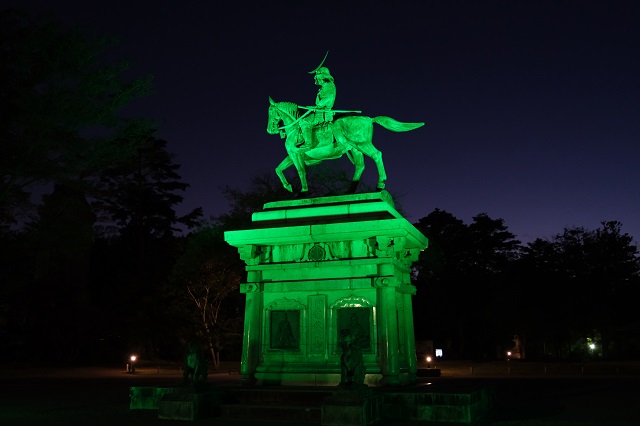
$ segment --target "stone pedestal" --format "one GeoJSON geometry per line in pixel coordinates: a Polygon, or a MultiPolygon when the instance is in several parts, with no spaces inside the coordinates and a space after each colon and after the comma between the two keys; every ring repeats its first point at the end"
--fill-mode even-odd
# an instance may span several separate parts
{"type": "Polygon", "coordinates": [[[157,406],[159,419],[182,420],[187,420],[191,421],[212,416],[219,415],[221,399],[221,392],[212,389],[199,391],[185,388],[174,388],[172,392],[165,393],[160,399],[157,406]]]}
{"type": "Polygon", "coordinates": [[[178,392],[174,393],[168,393],[162,396],[158,405],[158,418],[162,419],[183,420],[196,420],[199,416],[200,407],[202,404],[202,394],[178,392]]]}
{"type": "Polygon", "coordinates": [[[382,395],[375,395],[364,386],[364,389],[340,389],[334,392],[333,395],[324,399],[321,410],[321,422],[322,426],[356,426],[375,425],[380,424],[381,420],[382,399],[382,395]]]}
{"type": "Polygon", "coordinates": [[[130,410],[157,410],[159,402],[164,395],[175,391],[175,388],[171,387],[143,387],[135,386],[130,388],[130,410]]]}
{"type": "Polygon", "coordinates": [[[393,385],[416,382],[416,358],[411,297],[416,291],[410,280],[411,266],[428,242],[420,232],[395,210],[391,196],[385,191],[374,193],[284,201],[265,204],[264,210],[253,214],[253,229],[225,232],[225,240],[237,248],[246,265],[248,276],[240,291],[246,294],[245,323],[241,369],[243,383],[337,385],[340,381],[340,348],[339,337],[347,333],[358,340],[363,355],[367,383],[393,385]]]}

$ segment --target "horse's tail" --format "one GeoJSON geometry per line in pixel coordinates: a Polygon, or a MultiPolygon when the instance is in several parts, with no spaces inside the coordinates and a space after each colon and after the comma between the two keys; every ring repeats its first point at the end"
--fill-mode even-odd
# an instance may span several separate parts
{"type": "Polygon", "coordinates": [[[408,123],[400,122],[394,119],[387,116],[379,116],[372,118],[373,122],[378,124],[385,128],[394,132],[404,132],[416,129],[423,126],[425,124],[424,122],[412,123],[408,123]]]}

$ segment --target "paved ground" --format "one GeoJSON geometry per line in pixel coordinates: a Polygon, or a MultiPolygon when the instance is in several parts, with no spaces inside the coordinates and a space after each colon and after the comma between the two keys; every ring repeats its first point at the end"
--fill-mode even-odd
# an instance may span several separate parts
{"type": "MultiPolygon", "coordinates": [[[[430,379],[435,387],[440,384],[479,385],[494,387],[497,397],[495,409],[487,424],[498,426],[532,426],[536,425],[555,426],[638,426],[640,422],[640,364],[574,364],[445,362],[441,364],[442,377],[430,379]]],[[[156,419],[155,412],[139,410],[129,411],[129,386],[170,386],[178,382],[181,373],[176,369],[150,367],[138,370],[135,375],[126,374],[122,368],[37,369],[8,370],[0,368],[0,425],[113,425],[122,426],[167,425],[184,425],[185,422],[156,419]]],[[[220,386],[230,386],[238,383],[237,364],[225,364],[220,373],[210,375],[210,380],[220,386]]],[[[213,419],[207,419],[194,422],[198,424],[225,424],[213,419]]]]}

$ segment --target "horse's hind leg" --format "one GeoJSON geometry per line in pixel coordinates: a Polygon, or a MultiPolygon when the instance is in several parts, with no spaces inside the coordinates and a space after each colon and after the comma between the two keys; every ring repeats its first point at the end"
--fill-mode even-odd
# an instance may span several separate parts
{"type": "Polygon", "coordinates": [[[359,183],[363,172],[365,167],[364,158],[363,153],[355,149],[350,151],[350,158],[354,165],[355,169],[351,184],[347,192],[348,194],[352,194],[356,192],[359,183]]]}
{"type": "Polygon", "coordinates": [[[373,159],[377,167],[379,178],[377,186],[377,190],[383,190],[385,187],[385,182],[387,178],[382,158],[382,153],[377,149],[371,143],[359,145],[358,147],[363,153],[373,159]]]}
{"type": "Polygon", "coordinates": [[[283,186],[287,191],[292,192],[292,186],[287,180],[283,172],[294,163],[288,155],[277,167],[275,170],[277,175],[279,178],[283,186]]]}

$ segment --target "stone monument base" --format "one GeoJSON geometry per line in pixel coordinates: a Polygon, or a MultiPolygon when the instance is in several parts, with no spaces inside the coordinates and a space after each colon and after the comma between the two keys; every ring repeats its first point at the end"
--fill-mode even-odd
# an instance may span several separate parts
{"type": "Polygon", "coordinates": [[[443,425],[449,424],[456,425],[466,425],[477,424],[484,420],[492,407],[495,396],[493,390],[488,387],[482,387],[459,385],[426,386],[422,385],[412,389],[398,390],[388,390],[383,393],[383,413],[386,422],[400,421],[408,423],[415,422],[443,425]]]}
{"type": "Polygon", "coordinates": [[[157,409],[159,419],[192,420],[211,417],[214,424],[217,418],[232,421],[259,422],[265,420],[290,422],[294,424],[313,423],[326,425],[343,425],[406,424],[430,422],[441,425],[464,425],[477,424],[485,419],[493,404],[495,397],[493,389],[489,387],[435,383],[394,388],[382,387],[369,388],[365,386],[354,388],[319,386],[293,387],[283,386],[239,386],[190,393],[179,387],[169,388],[145,387],[131,393],[130,409],[157,409]]]}
{"type": "Polygon", "coordinates": [[[213,390],[196,391],[192,389],[186,389],[176,388],[171,392],[165,393],[160,399],[158,403],[158,418],[162,419],[177,420],[186,420],[190,421],[219,415],[221,399],[221,393],[213,390]]]}
{"type": "Polygon", "coordinates": [[[395,209],[391,195],[385,191],[380,192],[271,202],[252,215],[252,226],[248,229],[225,232],[225,240],[238,249],[241,259],[246,263],[247,283],[240,283],[240,290],[246,297],[241,370],[243,383],[273,385],[336,385],[342,370],[343,346],[347,335],[362,358],[367,384],[379,386],[411,385],[417,383],[412,297],[417,291],[411,280],[412,266],[428,243],[427,239],[395,209]]]}
{"type": "Polygon", "coordinates": [[[382,395],[373,393],[366,385],[353,388],[341,388],[333,392],[332,396],[324,398],[321,410],[321,424],[324,426],[345,426],[376,425],[381,423],[381,412],[383,400],[382,395]]]}
{"type": "Polygon", "coordinates": [[[149,387],[135,386],[130,388],[130,410],[157,410],[160,399],[166,394],[173,392],[177,389],[173,387],[149,387]]]}

